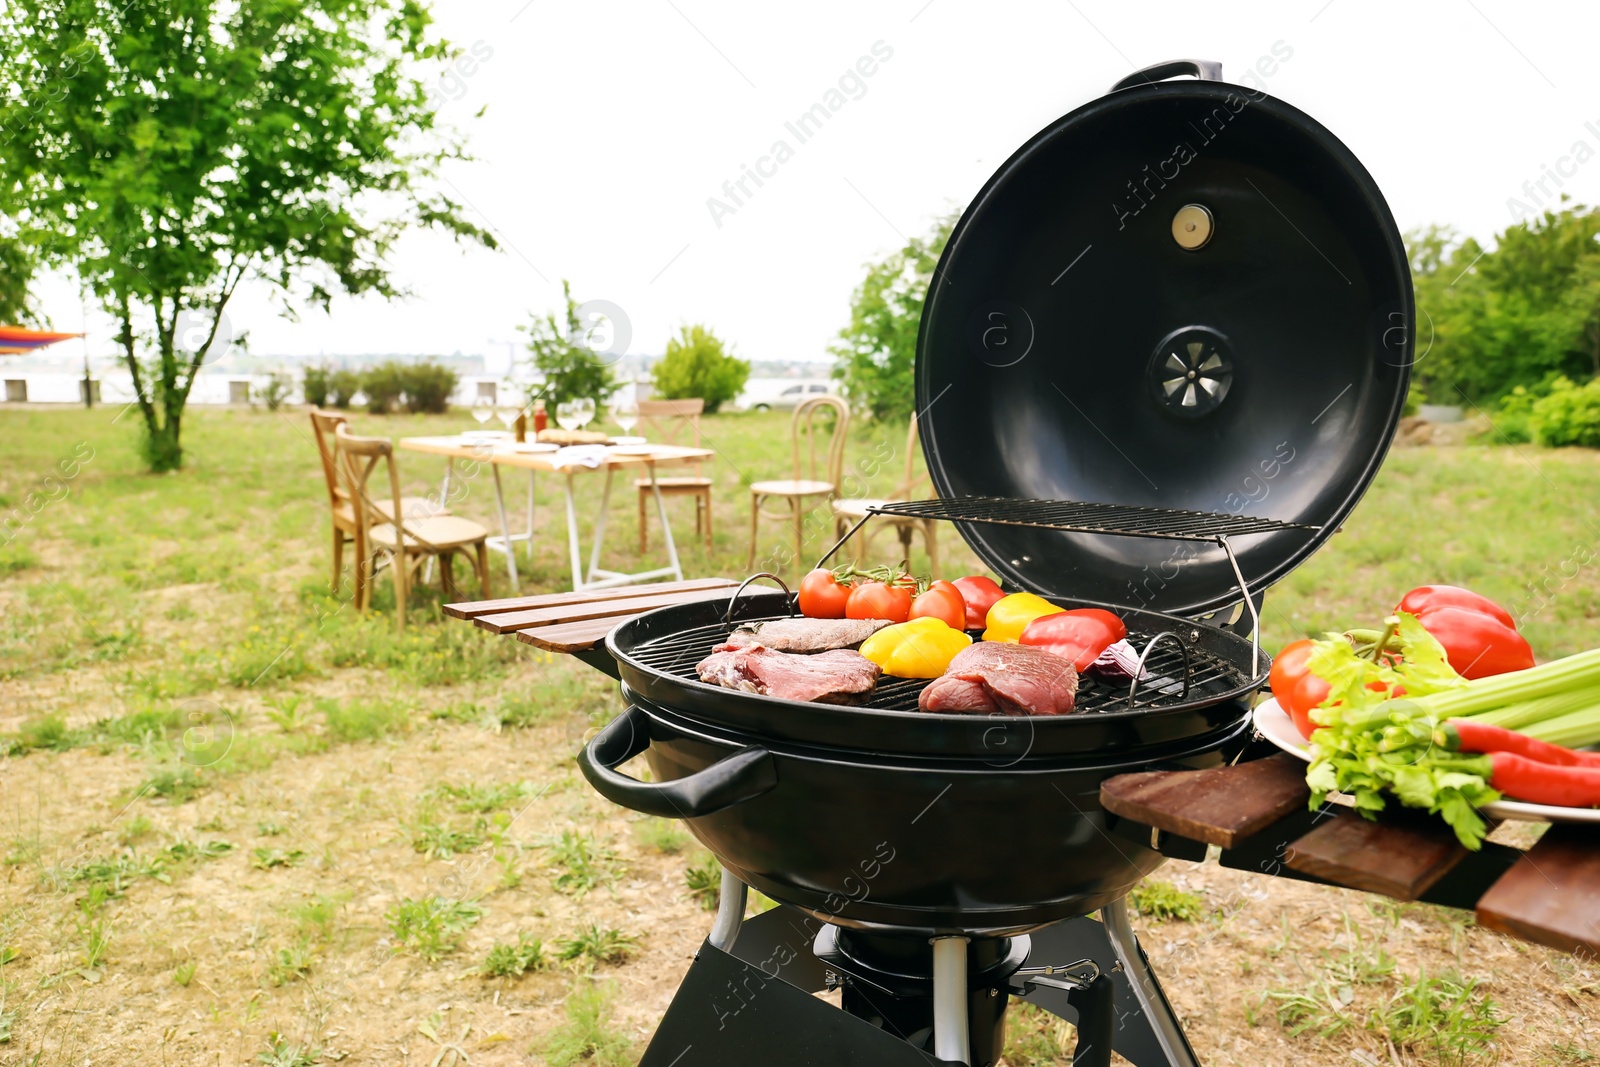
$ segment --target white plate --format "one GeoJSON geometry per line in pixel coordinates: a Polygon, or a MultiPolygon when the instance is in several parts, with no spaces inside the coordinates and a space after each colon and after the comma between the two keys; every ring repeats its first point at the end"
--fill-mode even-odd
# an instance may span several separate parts
{"type": "Polygon", "coordinates": [[[653,444],[621,444],[614,446],[611,450],[614,454],[622,456],[647,456],[655,454],[658,450],[658,446],[653,444]]]}
{"type": "MultiPolygon", "coordinates": [[[[1484,805],[1480,810],[1483,815],[1493,819],[1571,823],[1600,823],[1600,809],[1592,809],[1552,806],[1508,800],[1501,800],[1484,805]]],[[[1289,715],[1282,710],[1274,698],[1268,698],[1254,708],[1254,722],[1256,729],[1270,742],[1287,753],[1309,762],[1312,757],[1311,744],[1303,738],[1289,715]]]]}
{"type": "Polygon", "coordinates": [[[458,436],[467,440],[497,440],[511,436],[507,431],[479,430],[461,432],[458,436]]]}
{"type": "Polygon", "coordinates": [[[642,436],[617,436],[610,439],[613,445],[622,446],[640,445],[647,442],[647,438],[642,436]]]}
{"type": "Polygon", "coordinates": [[[561,447],[553,443],[537,442],[513,442],[510,446],[511,451],[522,454],[546,454],[558,451],[561,447]]]}

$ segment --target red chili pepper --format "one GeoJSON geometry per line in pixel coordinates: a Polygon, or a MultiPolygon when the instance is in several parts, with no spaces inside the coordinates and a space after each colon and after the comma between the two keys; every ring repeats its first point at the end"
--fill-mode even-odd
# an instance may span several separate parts
{"type": "Polygon", "coordinates": [[[1493,617],[1505,625],[1514,629],[1516,625],[1510,613],[1491,600],[1467,589],[1448,585],[1428,585],[1415,588],[1403,596],[1395,610],[1419,616],[1438,608],[1447,607],[1463,608],[1493,617]]]}
{"type": "Polygon", "coordinates": [[[1542,741],[1502,727],[1453,718],[1435,731],[1435,742],[1445,748],[1466,753],[1487,754],[1502,752],[1518,755],[1538,762],[1555,765],[1600,767],[1600,753],[1583,752],[1542,741]]]}
{"type": "Polygon", "coordinates": [[[1000,586],[989,577],[980,575],[960,577],[952,582],[962,596],[966,609],[965,629],[981,629],[985,627],[988,610],[1005,595],[1000,586]]]}
{"type": "Polygon", "coordinates": [[[1528,802],[1568,807],[1585,808],[1600,806],[1600,767],[1563,766],[1540,762],[1509,752],[1495,752],[1489,758],[1492,762],[1491,786],[1510,797],[1528,802]]]}
{"type": "Polygon", "coordinates": [[[1418,618],[1424,628],[1443,646],[1451,667],[1460,675],[1470,680],[1531,668],[1536,663],[1528,642],[1514,629],[1493,616],[1462,607],[1442,606],[1424,611],[1418,618]]]}
{"type": "Polygon", "coordinates": [[[1101,609],[1090,608],[1064,611],[1040,617],[1030,622],[1022,633],[1018,643],[1033,646],[1072,661],[1076,670],[1083,671],[1112,644],[1126,637],[1127,629],[1122,620],[1112,613],[1101,609]]]}

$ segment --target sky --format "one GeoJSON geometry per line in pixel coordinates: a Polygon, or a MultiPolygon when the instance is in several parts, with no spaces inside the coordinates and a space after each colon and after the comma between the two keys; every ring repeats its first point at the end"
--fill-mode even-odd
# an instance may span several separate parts
{"type": "MultiPolygon", "coordinates": [[[[659,353],[679,324],[704,322],[749,359],[820,360],[844,323],[865,263],[889,253],[942,213],[961,208],[1008,155],[1040,129],[1139,67],[1178,57],[1218,60],[1228,81],[1276,53],[1267,91],[1309,113],[1345,142],[1375,177],[1402,229],[1442,222],[1485,240],[1535,205],[1523,187],[1560,166],[1563,192],[1600,204],[1600,158],[1574,162],[1577,141],[1600,153],[1599,7],[1573,2],[1310,0],[1217,4],[1083,0],[1049,4],[915,0],[777,5],[689,0],[561,3],[554,0],[441,0],[435,11],[442,33],[464,51],[456,67],[430,71],[444,117],[463,131],[474,160],[450,165],[443,188],[501,242],[498,253],[422,231],[406,235],[390,257],[394,277],[413,294],[403,301],[337,297],[329,313],[306,309],[297,323],[281,317],[264,284],[244,287],[229,310],[228,329],[259,354],[482,353],[502,368],[530,315],[557,307],[565,278],[579,301],[606,301],[631,353],[659,353]],[[838,109],[802,142],[787,126],[820,101],[838,109]]],[[[91,353],[113,354],[111,322],[83,305],[68,278],[45,278],[38,293],[55,328],[88,331],[91,353]]]]}

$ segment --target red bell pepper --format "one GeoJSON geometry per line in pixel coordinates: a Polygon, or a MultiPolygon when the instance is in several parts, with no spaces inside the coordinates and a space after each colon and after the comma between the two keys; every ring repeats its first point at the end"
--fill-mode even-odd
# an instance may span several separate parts
{"type": "Polygon", "coordinates": [[[1081,672],[1097,659],[1110,645],[1125,638],[1128,630],[1122,620],[1112,613],[1101,609],[1091,608],[1070,610],[1040,617],[1032,621],[1022,632],[1019,643],[1034,646],[1073,662],[1074,668],[1081,672]]]}
{"type": "Polygon", "coordinates": [[[1005,594],[999,585],[987,576],[975,575],[958,578],[952,583],[960,593],[964,601],[966,612],[965,629],[983,629],[986,625],[987,613],[994,603],[1003,598],[1005,594]]]}
{"type": "Polygon", "coordinates": [[[1432,610],[1445,607],[1462,608],[1491,616],[1514,630],[1517,626],[1511,614],[1491,600],[1467,589],[1448,585],[1426,585],[1414,589],[1403,596],[1395,609],[1421,617],[1432,610]]]}
{"type": "Polygon", "coordinates": [[[1463,677],[1472,680],[1530,668],[1536,663],[1528,642],[1514,629],[1493,616],[1463,607],[1439,606],[1425,611],[1417,617],[1424,628],[1443,646],[1451,667],[1463,677]]]}

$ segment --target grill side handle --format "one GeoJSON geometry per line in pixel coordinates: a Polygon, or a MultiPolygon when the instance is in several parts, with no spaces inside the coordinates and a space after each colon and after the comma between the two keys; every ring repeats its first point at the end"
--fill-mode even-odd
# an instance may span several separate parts
{"type": "Polygon", "coordinates": [[[747,746],[693,774],[667,782],[646,783],[617,772],[614,768],[645,751],[650,746],[649,718],[640,708],[631,706],[580,749],[577,759],[582,773],[596,791],[615,804],[646,814],[675,819],[702,817],[760,796],[777,786],[778,779],[772,753],[759,746],[747,746]]]}

